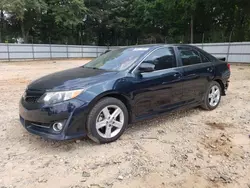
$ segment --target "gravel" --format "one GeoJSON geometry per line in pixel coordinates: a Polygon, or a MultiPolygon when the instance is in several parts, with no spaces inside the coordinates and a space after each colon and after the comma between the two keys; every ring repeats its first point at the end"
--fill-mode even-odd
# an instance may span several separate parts
{"type": "Polygon", "coordinates": [[[216,110],[208,112],[198,108],[176,112],[153,119],[133,124],[129,128],[119,140],[113,143],[102,145],[98,145],[87,139],[72,141],[56,141],[46,140],[31,134],[24,130],[19,122],[18,109],[18,103],[25,88],[32,80],[53,72],[82,65],[87,60],[70,60],[66,61],[49,61],[0,63],[0,88],[1,92],[0,103],[0,153],[0,185],[7,188],[14,187],[34,188],[45,187],[60,187],[64,188],[77,187],[111,187],[115,188],[126,187],[142,187],[146,188],[157,187],[168,187],[172,188],[187,187],[197,187],[201,188],[210,187],[250,187],[250,141],[249,137],[250,131],[250,66],[231,66],[232,74],[229,90],[226,97],[223,97],[220,105],[216,110]]]}

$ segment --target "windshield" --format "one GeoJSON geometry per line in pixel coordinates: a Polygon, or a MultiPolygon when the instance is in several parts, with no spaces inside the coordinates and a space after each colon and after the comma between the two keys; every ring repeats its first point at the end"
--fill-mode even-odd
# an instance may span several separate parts
{"type": "Polygon", "coordinates": [[[126,69],[132,65],[139,57],[147,51],[148,51],[148,48],[120,48],[122,49],[114,50],[102,55],[88,63],[83,67],[92,68],[94,68],[108,70],[117,71],[121,71],[126,69]]]}

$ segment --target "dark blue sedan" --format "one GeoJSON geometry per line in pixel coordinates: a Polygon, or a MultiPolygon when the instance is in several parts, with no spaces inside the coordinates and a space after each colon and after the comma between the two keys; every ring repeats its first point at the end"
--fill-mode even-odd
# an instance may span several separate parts
{"type": "Polygon", "coordinates": [[[188,108],[200,106],[207,110],[214,110],[219,104],[222,96],[226,94],[230,75],[230,66],[225,62],[217,59],[211,55],[198,48],[188,45],[145,45],[141,46],[134,46],[121,48],[117,50],[107,52],[83,66],[55,73],[36,80],[29,85],[21,99],[19,112],[21,121],[23,125],[29,132],[48,138],[58,140],[74,139],[86,136],[99,143],[106,143],[114,141],[122,135],[129,123],[145,119],[164,113],[183,108],[188,108]]]}

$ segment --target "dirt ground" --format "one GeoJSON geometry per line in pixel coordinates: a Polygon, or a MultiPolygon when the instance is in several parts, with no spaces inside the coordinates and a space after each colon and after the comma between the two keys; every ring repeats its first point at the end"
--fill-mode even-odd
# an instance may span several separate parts
{"type": "Polygon", "coordinates": [[[121,188],[125,187],[148,188],[219,188],[223,187],[232,188],[250,188],[250,140],[248,136],[250,132],[250,66],[231,66],[232,74],[230,85],[227,96],[222,98],[221,104],[216,110],[208,112],[198,108],[174,113],[150,120],[134,124],[129,128],[119,140],[113,143],[104,145],[98,145],[87,139],[79,141],[65,141],[61,142],[46,140],[34,135],[29,134],[19,123],[18,102],[25,88],[29,82],[46,74],[84,64],[87,60],[69,60],[64,61],[0,63],[0,175],[0,188],[7,188],[45,188],[81,188],[85,187],[96,188],[106,187],[121,188]]]}

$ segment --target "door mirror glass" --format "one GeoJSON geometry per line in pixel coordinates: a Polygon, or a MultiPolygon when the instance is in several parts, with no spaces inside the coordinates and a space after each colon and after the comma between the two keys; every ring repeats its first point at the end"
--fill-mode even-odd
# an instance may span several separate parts
{"type": "Polygon", "coordinates": [[[144,72],[153,72],[155,69],[155,65],[150,63],[141,63],[140,67],[139,68],[139,72],[143,73],[144,72]]]}

